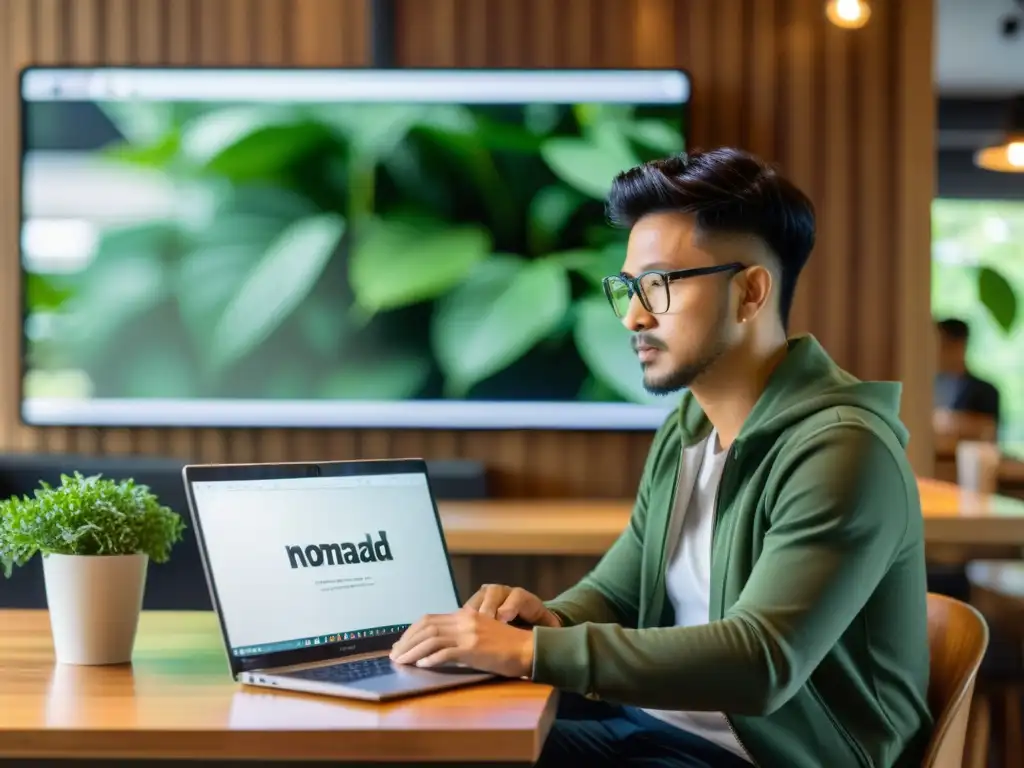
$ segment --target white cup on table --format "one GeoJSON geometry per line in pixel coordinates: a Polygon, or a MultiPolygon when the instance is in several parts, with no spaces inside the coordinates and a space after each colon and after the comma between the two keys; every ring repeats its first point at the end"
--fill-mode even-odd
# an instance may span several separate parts
{"type": "Polygon", "coordinates": [[[985,494],[996,494],[998,487],[998,477],[1001,455],[999,447],[995,443],[980,441],[959,441],[956,446],[955,456],[956,460],[957,482],[961,488],[985,494]]]}

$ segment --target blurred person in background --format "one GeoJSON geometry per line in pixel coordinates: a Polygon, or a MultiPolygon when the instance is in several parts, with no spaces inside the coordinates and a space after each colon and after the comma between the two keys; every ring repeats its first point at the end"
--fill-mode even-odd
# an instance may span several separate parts
{"type": "Polygon", "coordinates": [[[936,323],[938,335],[938,349],[937,372],[934,382],[934,427],[937,434],[954,442],[962,440],[995,441],[998,431],[1000,403],[999,391],[990,383],[974,375],[967,366],[966,357],[970,334],[969,325],[961,319],[949,318],[936,323]]]}

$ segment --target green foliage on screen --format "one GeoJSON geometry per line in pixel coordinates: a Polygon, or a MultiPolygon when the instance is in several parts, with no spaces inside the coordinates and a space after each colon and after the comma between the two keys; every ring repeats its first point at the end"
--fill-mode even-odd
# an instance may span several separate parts
{"type": "Polygon", "coordinates": [[[625,234],[605,224],[603,200],[614,174],[630,166],[683,149],[679,108],[581,104],[561,106],[150,104],[99,104],[125,140],[105,148],[97,159],[104,167],[151,175],[173,186],[176,203],[172,215],[105,228],[89,266],[72,275],[31,274],[26,287],[30,314],[54,319],[30,338],[27,394],[60,395],[60,385],[35,374],[72,369],[84,372],[94,397],[363,399],[462,398],[657,402],[642,389],[639,367],[627,344],[628,336],[603,299],[599,278],[618,271],[625,253],[625,234]]]}

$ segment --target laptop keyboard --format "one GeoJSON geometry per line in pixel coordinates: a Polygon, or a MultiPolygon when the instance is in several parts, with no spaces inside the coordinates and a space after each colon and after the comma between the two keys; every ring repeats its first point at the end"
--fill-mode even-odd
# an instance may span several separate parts
{"type": "Polygon", "coordinates": [[[369,678],[380,677],[396,673],[388,656],[379,657],[327,666],[316,667],[288,672],[285,676],[328,683],[349,683],[369,678]]]}

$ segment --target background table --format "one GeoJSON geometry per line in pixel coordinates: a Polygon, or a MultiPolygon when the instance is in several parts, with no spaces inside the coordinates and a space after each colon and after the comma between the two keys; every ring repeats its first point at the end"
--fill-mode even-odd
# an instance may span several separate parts
{"type": "Polygon", "coordinates": [[[488,683],[384,705],[240,686],[231,680],[214,615],[208,612],[143,612],[132,666],[83,667],[54,664],[47,612],[41,611],[0,611],[0,764],[6,758],[89,758],[278,760],[484,762],[530,764],[537,756],[553,720],[557,696],[551,688],[522,681],[488,683]]]}
{"type": "MultiPolygon", "coordinates": [[[[571,500],[494,499],[478,501],[441,502],[439,508],[449,549],[453,555],[600,556],[609,548],[627,524],[634,503],[631,499],[571,500]]],[[[1024,546],[1024,501],[998,496],[989,496],[963,490],[954,484],[928,479],[918,479],[927,543],[967,545],[990,544],[1024,546]]]]}

